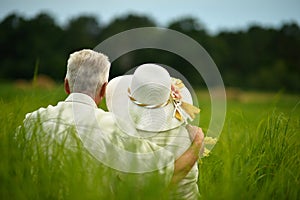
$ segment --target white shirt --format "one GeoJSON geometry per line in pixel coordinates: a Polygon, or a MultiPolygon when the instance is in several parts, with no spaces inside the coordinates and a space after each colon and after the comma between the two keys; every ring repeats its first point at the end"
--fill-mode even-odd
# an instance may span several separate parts
{"type": "MultiPolygon", "coordinates": [[[[63,142],[66,137],[70,128],[74,130],[76,135],[81,141],[83,145],[91,155],[103,164],[118,171],[138,174],[156,171],[160,174],[166,184],[168,184],[173,176],[174,166],[174,158],[172,153],[165,149],[149,141],[132,137],[121,131],[115,122],[115,116],[112,114],[99,109],[92,98],[82,93],[71,93],[65,101],[60,102],[55,106],[49,106],[46,108],[41,108],[36,111],[27,114],[23,124],[30,140],[36,129],[36,124],[49,136],[56,139],[59,142],[63,142]]],[[[67,148],[76,148],[74,141],[67,139],[66,144],[67,148]]]]}
{"type": "MultiPolygon", "coordinates": [[[[151,142],[152,142],[168,150],[174,154],[175,160],[179,157],[190,147],[191,143],[191,139],[188,132],[186,128],[182,125],[174,129],[168,130],[169,131],[157,132],[158,133],[143,131],[139,131],[139,134],[142,135],[151,142]]],[[[170,199],[175,200],[179,199],[190,200],[194,200],[198,199],[200,195],[199,193],[198,186],[197,181],[198,183],[198,163],[195,163],[191,170],[177,185],[176,190],[172,191],[171,190],[170,199]]]]}

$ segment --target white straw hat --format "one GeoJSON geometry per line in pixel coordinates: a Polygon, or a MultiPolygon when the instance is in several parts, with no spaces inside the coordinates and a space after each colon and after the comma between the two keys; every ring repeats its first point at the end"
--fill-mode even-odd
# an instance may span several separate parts
{"type": "Polygon", "coordinates": [[[143,64],[136,69],[133,75],[126,75],[117,77],[111,80],[108,84],[106,92],[106,102],[108,110],[127,122],[136,128],[136,129],[144,131],[159,132],[173,129],[187,122],[187,118],[193,118],[193,115],[199,112],[199,109],[192,106],[193,103],[191,94],[179,79],[171,78],[168,72],[161,66],[154,64],[143,64]],[[183,109],[183,105],[184,105],[195,112],[192,113],[183,109]]]}

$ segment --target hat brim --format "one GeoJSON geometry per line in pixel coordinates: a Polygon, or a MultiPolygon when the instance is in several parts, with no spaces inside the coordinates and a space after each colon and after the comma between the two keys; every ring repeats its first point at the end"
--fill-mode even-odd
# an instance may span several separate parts
{"type": "MultiPolygon", "coordinates": [[[[167,131],[178,127],[184,123],[184,121],[181,121],[175,118],[173,115],[175,109],[172,103],[168,103],[166,106],[159,108],[151,109],[139,106],[132,102],[128,96],[128,89],[130,86],[133,75],[123,75],[125,76],[120,76],[113,79],[108,83],[106,91],[106,102],[108,110],[113,113],[119,118],[126,121],[126,126],[132,126],[139,130],[153,132],[158,132],[167,131]]],[[[189,91],[185,86],[179,91],[181,92],[182,100],[188,103],[193,104],[192,97],[189,91]]]]}

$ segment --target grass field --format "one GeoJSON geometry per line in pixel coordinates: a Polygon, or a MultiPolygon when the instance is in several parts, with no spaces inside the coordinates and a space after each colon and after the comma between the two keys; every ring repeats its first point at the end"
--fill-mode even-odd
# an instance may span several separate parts
{"type": "MultiPolygon", "coordinates": [[[[227,113],[225,124],[219,140],[209,156],[204,158],[200,162],[200,173],[199,186],[202,199],[300,199],[300,104],[299,106],[300,96],[281,93],[267,93],[235,91],[228,90],[227,113]]],[[[40,89],[19,89],[10,84],[1,84],[0,89],[0,125],[1,129],[0,136],[0,199],[105,199],[105,193],[95,180],[91,181],[83,180],[83,170],[79,173],[73,169],[78,163],[75,158],[63,169],[67,169],[62,175],[59,167],[53,168],[49,167],[46,162],[37,164],[41,169],[40,178],[30,177],[30,171],[31,167],[24,157],[25,153],[14,142],[13,137],[16,127],[21,124],[25,114],[43,106],[51,104],[55,105],[57,101],[65,99],[62,85],[50,90],[40,89]],[[70,185],[69,189],[64,185],[70,185]],[[63,181],[59,177],[64,177],[63,181]],[[69,191],[71,187],[74,191],[69,191]]],[[[210,110],[209,98],[206,93],[199,91],[197,94],[202,111],[200,124],[206,131],[209,122],[210,110]]],[[[123,188],[122,199],[127,199],[137,194],[129,194],[131,190],[128,186],[123,188]]],[[[148,196],[140,199],[151,199],[153,194],[149,188],[148,196]]],[[[102,176],[103,172],[95,172],[93,177],[102,176]]]]}

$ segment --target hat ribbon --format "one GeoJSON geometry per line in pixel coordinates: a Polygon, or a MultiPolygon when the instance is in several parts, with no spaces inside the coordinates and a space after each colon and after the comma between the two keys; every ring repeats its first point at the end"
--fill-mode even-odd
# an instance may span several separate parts
{"type": "Polygon", "coordinates": [[[173,78],[170,80],[172,81],[170,98],[173,104],[175,109],[172,116],[181,121],[184,120],[187,124],[187,119],[191,120],[192,121],[200,111],[200,109],[188,103],[181,100],[182,98],[180,91],[185,86],[181,79],[173,78]]]}
{"type": "Polygon", "coordinates": [[[141,103],[138,101],[133,97],[132,96],[130,90],[130,88],[128,88],[128,96],[133,103],[141,107],[152,109],[161,108],[165,106],[169,103],[169,100],[163,103],[159,104],[152,104],[154,105],[149,104],[141,103]]]}
{"type": "Polygon", "coordinates": [[[167,105],[168,105],[171,101],[174,107],[173,117],[174,117],[180,121],[185,121],[187,124],[187,119],[191,120],[192,121],[200,111],[200,109],[186,102],[182,101],[181,100],[180,89],[185,86],[184,85],[180,79],[176,79],[172,78],[172,85],[171,90],[170,97],[166,102],[159,104],[148,104],[142,103],[136,100],[131,94],[130,88],[128,88],[128,96],[131,101],[138,106],[150,109],[153,109],[165,107],[167,105]]]}

